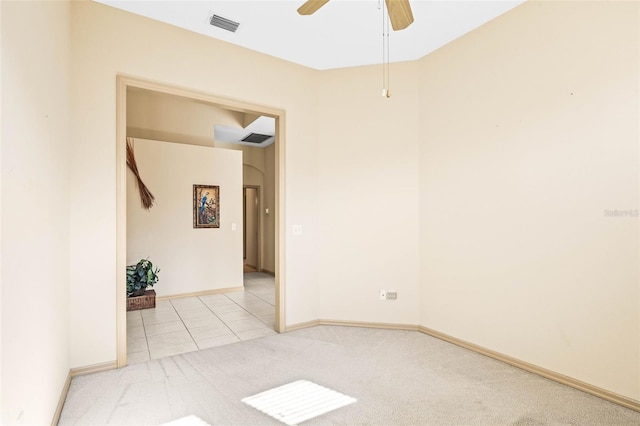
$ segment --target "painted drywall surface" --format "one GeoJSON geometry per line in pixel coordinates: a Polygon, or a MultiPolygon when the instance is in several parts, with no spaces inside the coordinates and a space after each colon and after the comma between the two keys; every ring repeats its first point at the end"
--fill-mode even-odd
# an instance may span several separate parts
{"type": "MultiPolygon", "coordinates": [[[[4,103],[3,99],[2,84],[3,81],[2,76],[2,39],[3,39],[1,30],[2,22],[2,8],[0,4],[0,191],[2,187],[2,160],[3,132],[1,131],[2,127],[2,104],[4,103]]],[[[2,352],[1,348],[2,336],[2,267],[2,245],[0,242],[0,395],[2,394],[2,364],[2,352]]],[[[0,192],[0,241],[2,241],[2,197],[0,192]]],[[[0,422],[2,421],[3,404],[0,396],[0,422]]]]}
{"type": "Polygon", "coordinates": [[[275,204],[274,200],[275,190],[275,176],[273,172],[275,167],[275,145],[273,144],[266,148],[261,148],[251,147],[234,144],[222,144],[216,143],[216,146],[223,146],[232,149],[241,149],[243,153],[243,185],[259,186],[259,202],[260,206],[259,215],[259,230],[261,237],[260,251],[258,268],[273,272],[275,271],[275,217],[274,208],[275,204]],[[264,212],[267,204],[271,206],[269,215],[264,212]]]}
{"type": "Polygon", "coordinates": [[[245,210],[244,220],[245,222],[244,230],[245,244],[245,264],[259,268],[259,234],[259,188],[246,188],[244,200],[245,210]]]}
{"type": "MultiPolygon", "coordinates": [[[[213,129],[215,125],[222,125],[239,127],[248,125],[259,116],[231,111],[200,102],[189,100],[185,98],[136,89],[129,89],[127,99],[127,134],[131,137],[159,140],[238,150],[243,152],[243,177],[244,185],[253,185],[263,187],[263,176],[265,165],[265,149],[249,146],[230,143],[214,142],[213,129]]],[[[260,258],[275,259],[275,245],[271,235],[271,244],[262,244],[262,250],[271,250],[269,254],[263,254],[260,258]]],[[[267,216],[262,214],[260,229],[264,230],[263,220],[274,220],[275,215],[267,216]]],[[[268,270],[274,271],[275,263],[271,261],[268,270]]],[[[272,179],[268,184],[275,185],[272,179]]]]}
{"type": "Polygon", "coordinates": [[[381,97],[382,68],[376,66],[327,71],[321,74],[319,90],[319,225],[320,269],[319,293],[321,318],[406,324],[416,324],[418,320],[418,126],[417,63],[398,63],[391,66],[391,98],[381,97]],[[381,289],[398,291],[398,299],[394,301],[381,301],[378,294],[381,289]]]}
{"type": "Polygon", "coordinates": [[[265,158],[264,149],[255,147],[230,143],[215,141],[214,146],[218,148],[231,149],[235,150],[239,150],[243,152],[243,163],[252,167],[256,169],[261,172],[264,172],[265,163],[265,158]]]}
{"type": "Polygon", "coordinates": [[[258,169],[249,165],[245,163],[243,165],[243,185],[258,186],[262,187],[264,184],[264,173],[258,169]]]}
{"type": "Polygon", "coordinates": [[[184,98],[142,90],[135,90],[129,89],[127,96],[127,135],[132,137],[208,146],[213,146],[214,140],[214,125],[220,125],[241,127],[244,120],[244,113],[226,110],[205,103],[192,101],[184,98]]]}
{"type": "Polygon", "coordinates": [[[233,144],[223,144],[232,149],[237,149],[241,147],[243,152],[243,173],[244,185],[260,186],[260,210],[259,214],[261,241],[261,253],[258,268],[275,273],[275,155],[275,145],[273,144],[265,148],[246,147],[233,144]],[[268,207],[269,213],[265,213],[268,207]]]}
{"type": "MultiPolygon", "coordinates": [[[[0,4],[0,191],[2,186],[2,160],[3,132],[1,131],[2,127],[2,106],[3,102],[2,81],[2,48],[2,33],[1,29],[2,23],[2,8],[0,4]]],[[[0,395],[2,394],[2,352],[1,348],[2,336],[2,260],[2,245],[0,242],[0,395]]],[[[2,197],[0,192],[0,241],[2,241],[2,197]]],[[[0,396],[0,422],[2,421],[3,404],[0,396]]]]}
{"type": "Polygon", "coordinates": [[[72,74],[71,239],[71,366],[76,367],[111,361],[116,358],[115,299],[116,160],[115,153],[116,74],[120,73],[215,94],[221,96],[286,109],[286,163],[285,216],[288,223],[305,222],[310,230],[302,238],[287,236],[286,246],[287,260],[286,321],[291,324],[318,318],[316,297],[317,267],[316,245],[312,230],[317,224],[317,199],[314,194],[317,184],[316,137],[317,115],[316,88],[318,72],[245,49],[88,1],[72,2],[72,74]],[[86,279],[92,277],[92,305],[85,304],[86,279]]]}
{"type": "Polygon", "coordinates": [[[262,210],[261,214],[263,226],[262,231],[263,256],[261,260],[261,269],[275,273],[276,269],[275,250],[276,239],[275,228],[275,214],[277,207],[275,200],[275,170],[276,156],[275,145],[271,145],[264,149],[265,162],[264,175],[264,187],[262,193],[262,210]],[[269,213],[265,213],[268,208],[269,213]]]}
{"type": "MultiPolygon", "coordinates": [[[[264,237],[265,239],[265,221],[269,220],[273,221],[274,215],[269,216],[264,213],[265,193],[265,185],[264,172],[245,163],[243,166],[243,185],[253,186],[258,187],[259,203],[260,204],[258,213],[260,240],[261,243],[258,248],[259,252],[259,261],[257,265],[258,269],[264,269],[264,261],[265,257],[274,257],[275,246],[271,245],[265,244],[264,237]],[[271,253],[264,253],[265,250],[269,250],[271,253]]],[[[260,151],[264,153],[264,149],[260,151]]],[[[243,159],[246,158],[243,154],[243,159]]]]}
{"type": "MultiPolygon", "coordinates": [[[[332,171],[347,168],[346,162],[331,163],[328,155],[336,155],[342,146],[333,145],[334,151],[326,149],[319,156],[317,144],[318,122],[326,123],[326,119],[318,120],[318,93],[313,89],[320,74],[258,54],[194,35],[177,29],[90,3],[74,3],[73,8],[73,85],[74,143],[72,203],[72,263],[82,265],[73,271],[72,288],[82,288],[82,276],[91,273],[99,277],[95,287],[100,303],[90,309],[77,300],[76,292],[72,290],[72,364],[78,366],[109,360],[114,357],[115,347],[113,283],[116,272],[109,268],[115,247],[113,232],[115,227],[113,173],[115,157],[114,146],[115,99],[114,88],[115,73],[121,72],[237,98],[281,107],[287,110],[286,130],[287,187],[285,195],[287,224],[286,235],[287,251],[290,255],[287,271],[287,322],[291,324],[320,317],[316,304],[318,259],[320,252],[342,271],[347,269],[343,262],[336,262],[324,240],[316,247],[319,237],[318,199],[313,195],[318,189],[318,169],[322,163],[326,169],[322,178],[329,176],[332,171]],[[106,207],[89,197],[97,186],[103,190],[106,207]],[[214,52],[228,60],[218,61],[200,53],[205,50],[214,52]],[[295,224],[303,225],[303,235],[293,236],[290,227],[295,224]],[[82,340],[99,335],[96,345],[88,346],[82,340]],[[95,247],[94,258],[84,251],[84,247],[95,247]]],[[[472,147],[464,146],[453,160],[440,153],[433,141],[443,139],[453,149],[458,135],[440,135],[445,129],[463,131],[468,119],[477,122],[475,129],[488,121],[476,121],[476,115],[485,116],[494,110],[485,110],[487,100],[493,99],[494,93],[485,90],[482,97],[468,97],[457,85],[468,91],[479,90],[476,73],[471,73],[478,63],[483,63],[481,51],[476,49],[471,62],[469,53],[462,56],[469,62],[461,68],[470,70],[464,79],[449,75],[451,65],[461,60],[451,51],[443,49],[420,64],[422,74],[419,81],[425,86],[420,92],[420,113],[415,122],[425,121],[424,125],[416,126],[415,130],[426,130],[430,141],[421,152],[420,224],[430,217],[435,219],[433,227],[423,227],[421,231],[421,258],[431,260],[422,262],[421,285],[423,324],[533,362],[538,361],[532,354],[540,352],[538,347],[521,351],[504,345],[520,338],[502,338],[503,333],[491,334],[470,326],[464,323],[477,323],[475,318],[452,316],[450,311],[459,312],[451,297],[465,295],[470,288],[463,286],[449,288],[437,283],[437,272],[442,272],[442,263],[436,272],[428,269],[441,260],[445,232],[433,228],[437,225],[452,230],[443,219],[452,222],[451,211],[437,212],[433,203],[450,201],[444,195],[436,197],[429,185],[439,168],[450,164],[465,152],[473,152],[472,147]],[[444,62],[439,67],[429,68],[426,64],[432,60],[444,62]],[[426,156],[446,162],[432,162],[423,165],[426,156]],[[445,93],[444,87],[457,96],[456,102],[445,93]],[[449,87],[448,78],[457,83],[455,87],[449,87]],[[437,120],[443,121],[434,128],[437,120]]],[[[622,303],[623,312],[630,313],[637,328],[637,294],[629,294],[626,288],[618,287],[606,295],[622,303]],[[630,299],[636,308],[630,311],[624,306],[630,299]]],[[[330,308],[322,314],[333,314],[348,320],[348,309],[338,300],[339,306],[329,306],[336,301],[327,297],[321,304],[330,308]]],[[[372,305],[366,305],[364,315],[358,315],[358,320],[389,318],[393,321],[406,319],[394,314],[373,313],[372,305]]],[[[517,89],[539,89],[529,84],[538,74],[521,72],[517,89]]],[[[542,358],[540,365],[571,375],[574,366],[553,365],[542,358]]],[[[623,370],[633,376],[638,368],[626,358],[615,374],[623,370]]],[[[569,335],[571,339],[591,333],[588,327],[582,327],[569,335]]],[[[468,293],[474,295],[463,299],[465,308],[479,306],[473,300],[478,293],[468,293]]],[[[540,66],[554,69],[557,65],[554,59],[530,68],[540,71],[540,66]]],[[[515,48],[511,36],[502,34],[498,41],[515,48]]],[[[621,355],[636,358],[638,348],[636,336],[635,346],[621,355]]],[[[355,289],[359,296],[349,295],[351,299],[370,293],[371,287],[355,289]]],[[[537,47],[536,55],[558,42],[554,40],[537,47]]],[[[531,32],[533,38],[544,34],[547,29],[542,25],[531,32]]],[[[328,111],[335,106],[323,95],[323,109],[328,111]]],[[[337,182],[323,183],[323,198],[327,189],[338,187],[337,182]]],[[[332,291],[345,289],[351,294],[353,288],[328,284],[332,291]]],[[[451,255],[446,260],[460,270],[458,258],[451,255]]],[[[376,236],[358,230],[357,236],[375,240],[376,236]]],[[[616,255],[625,249],[619,247],[620,252],[610,255],[623,265],[628,261],[616,255]]],[[[579,306],[574,310],[568,310],[568,315],[582,314],[584,307],[579,306]]],[[[519,58],[533,54],[528,49],[517,50],[519,58]]],[[[550,7],[534,3],[523,6],[532,9],[550,7]]],[[[518,32],[521,22],[516,21],[508,30],[518,32]]],[[[398,99],[397,87],[393,85],[391,102],[398,99]]],[[[502,62],[506,68],[514,63],[505,56],[502,62]]],[[[558,63],[563,67],[570,56],[565,54],[558,63]]],[[[327,269],[322,282],[327,283],[331,272],[327,269]]],[[[587,380],[591,378],[579,372],[574,376],[587,380]]],[[[330,211],[339,220],[343,211],[330,211]]],[[[532,327],[519,327],[527,336],[532,327]]],[[[492,70],[492,76],[502,77],[500,70],[492,70]]],[[[383,243],[388,244],[389,231],[384,233],[383,243]]],[[[527,119],[526,126],[539,118],[535,116],[527,119]]],[[[584,49],[588,49],[593,33],[584,44],[584,49]]],[[[593,384],[608,385],[594,377],[593,384]]],[[[463,231],[478,232],[476,228],[465,227],[463,231]]],[[[564,293],[571,293],[573,289],[560,287],[564,293]]],[[[323,213],[323,221],[334,220],[329,216],[323,213]]],[[[586,364],[578,357],[578,369],[586,364]]],[[[492,277],[482,282],[493,286],[492,277]]],[[[550,345],[543,348],[555,351],[557,346],[550,345]]],[[[582,24],[571,21],[566,28],[582,24]]],[[[562,296],[561,301],[574,300],[569,296],[562,296]]],[[[629,335],[628,328],[623,327],[624,338],[629,335]]],[[[443,191],[450,191],[451,185],[443,185],[443,191]]],[[[345,226],[342,230],[351,235],[352,230],[345,226]]],[[[527,304],[535,306],[534,299],[527,299],[527,304]]],[[[589,301],[582,292],[581,297],[580,302],[589,301]]],[[[526,324],[537,323],[540,315],[526,324]]],[[[399,265],[413,265],[409,259],[399,265]]],[[[373,70],[371,80],[378,81],[373,70]]],[[[364,92],[354,89],[351,95],[364,92]]],[[[325,200],[333,201],[335,197],[330,195],[325,200]]],[[[340,100],[340,92],[332,91],[340,100]]],[[[497,291],[482,294],[498,295],[497,291]]],[[[358,82],[358,78],[350,77],[352,82],[358,82]]],[[[407,242],[403,237],[395,242],[407,242]]],[[[413,251],[403,246],[409,255],[413,251]]],[[[608,389],[620,389],[616,384],[608,389]]],[[[601,374],[609,373],[605,367],[601,374]]],[[[405,293],[401,288],[399,298],[405,293]]],[[[589,21],[582,21],[587,28],[589,21]]],[[[393,268],[385,268],[387,274],[393,268]]],[[[490,77],[481,73],[485,80],[490,77]]],[[[582,125],[582,119],[575,127],[582,125]]],[[[614,342],[617,349],[622,347],[614,342]]]]}
{"type": "Polygon", "coordinates": [[[638,197],[639,61],[638,4],[634,2],[529,2],[420,61],[420,185],[420,216],[422,325],[635,399],[639,400],[639,303],[638,197]],[[629,217],[609,217],[607,210],[631,211],[629,217]]]}
{"type": "MultiPolygon", "coordinates": [[[[1,2],[2,64],[1,74],[2,86],[2,179],[2,247],[1,269],[2,291],[2,333],[1,424],[50,424],[69,370],[69,127],[69,2],[55,2],[1,2]]],[[[91,294],[91,279],[86,279],[82,289],[84,295],[91,294]]]]}
{"type": "Polygon", "coordinates": [[[144,182],[154,195],[156,203],[149,211],[142,208],[133,173],[127,173],[127,264],[134,264],[142,258],[148,258],[161,270],[155,290],[159,296],[182,294],[243,286],[242,253],[242,154],[237,151],[166,142],[134,139],[136,161],[144,182]],[[220,228],[197,229],[193,227],[193,184],[216,185],[220,187],[220,228]]]}

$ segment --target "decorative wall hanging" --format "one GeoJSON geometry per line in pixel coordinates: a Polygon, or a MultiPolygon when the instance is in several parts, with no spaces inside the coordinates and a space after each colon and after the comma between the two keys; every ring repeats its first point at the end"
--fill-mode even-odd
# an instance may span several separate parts
{"type": "Polygon", "coordinates": [[[193,228],[220,228],[220,219],[219,214],[220,210],[219,197],[220,193],[219,186],[205,185],[193,185],[193,228]]]}
{"type": "Polygon", "coordinates": [[[140,195],[142,207],[147,210],[148,210],[153,206],[155,199],[150,191],[143,182],[140,176],[137,166],[135,158],[133,146],[133,142],[132,138],[127,138],[127,144],[126,148],[127,156],[127,164],[128,168],[132,171],[136,178],[137,183],[138,191],[140,195]]]}

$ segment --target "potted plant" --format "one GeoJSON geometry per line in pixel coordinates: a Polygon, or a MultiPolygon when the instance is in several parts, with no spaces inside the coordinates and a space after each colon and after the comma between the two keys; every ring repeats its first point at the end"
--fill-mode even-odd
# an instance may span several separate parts
{"type": "Polygon", "coordinates": [[[147,259],[142,259],[136,264],[127,266],[127,311],[142,309],[155,308],[155,290],[146,290],[157,283],[159,270],[153,266],[152,262],[147,259]]]}

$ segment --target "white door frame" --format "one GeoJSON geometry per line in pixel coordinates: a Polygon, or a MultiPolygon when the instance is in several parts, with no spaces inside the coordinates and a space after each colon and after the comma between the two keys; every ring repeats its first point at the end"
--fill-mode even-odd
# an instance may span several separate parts
{"type": "Polygon", "coordinates": [[[225,98],[214,95],[128,76],[118,75],[116,79],[117,92],[116,101],[116,298],[116,318],[117,364],[119,368],[127,365],[126,291],[126,178],[127,174],[126,157],[126,109],[127,91],[129,87],[144,89],[206,102],[224,109],[267,116],[276,118],[275,189],[275,202],[277,207],[275,212],[275,286],[276,332],[285,332],[285,252],[284,248],[285,238],[284,196],[285,180],[285,131],[285,111],[281,109],[225,98]]]}

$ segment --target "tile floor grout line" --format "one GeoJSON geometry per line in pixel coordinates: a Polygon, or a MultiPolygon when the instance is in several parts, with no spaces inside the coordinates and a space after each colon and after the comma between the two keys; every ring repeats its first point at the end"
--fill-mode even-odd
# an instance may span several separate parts
{"type": "MultiPolygon", "coordinates": [[[[198,350],[202,350],[201,349],[196,340],[193,336],[188,326],[184,322],[183,318],[182,317],[173,304],[172,304],[178,316],[185,327],[194,344],[195,344],[198,350]]],[[[201,301],[199,297],[195,298],[206,307],[209,308],[208,306],[201,301]]]]}
{"type": "MultiPolygon", "coordinates": [[[[271,330],[275,331],[275,329],[265,322],[259,317],[231,298],[225,294],[224,295],[225,297],[233,302],[254,318],[261,322],[271,330]]],[[[268,300],[264,299],[247,288],[247,284],[253,284],[251,281],[254,281],[250,278],[246,278],[248,282],[244,284],[244,292],[249,294],[266,303],[274,307],[276,306],[272,304],[268,300]]],[[[262,284],[256,284],[254,285],[258,285],[262,286],[262,284]]],[[[275,312],[273,315],[275,319],[275,312]]],[[[220,318],[223,322],[222,318],[220,318]]]]}
{"type": "MultiPolygon", "coordinates": [[[[246,310],[246,312],[247,312],[255,318],[264,324],[270,329],[274,331],[275,331],[274,327],[269,326],[268,324],[264,322],[261,318],[254,314],[250,311],[246,310]]],[[[275,319],[275,312],[273,315],[275,319]]]]}
{"type": "MultiPolygon", "coordinates": [[[[234,305],[251,317],[236,319],[235,321],[250,320],[258,320],[264,327],[236,332],[228,325],[234,321],[227,321],[222,318],[206,303],[199,296],[193,297],[217,318],[230,333],[228,336],[233,335],[240,342],[244,341],[238,333],[250,332],[265,329],[275,331],[275,329],[264,321],[260,317],[249,310],[225,293],[219,294],[225,297],[230,304],[234,305]]],[[[202,350],[193,335],[192,330],[199,327],[189,327],[180,313],[178,309],[170,298],[167,301],[173,312],[189,334],[191,340],[195,345],[198,350],[202,350]]],[[[149,360],[152,360],[150,346],[145,323],[144,317],[141,312],[139,313],[143,327],[145,341],[149,360]]],[[[249,289],[245,288],[244,292],[252,297],[257,301],[263,302],[275,308],[275,305],[249,289]]],[[[252,279],[246,279],[245,284],[249,284],[261,290],[272,290],[271,286],[258,282],[252,282],[252,279]]],[[[268,314],[269,317],[275,317],[275,314],[268,314]]],[[[159,334],[171,333],[169,331],[159,334]]]]}
{"type": "MultiPolygon", "coordinates": [[[[264,324],[274,331],[275,331],[275,327],[272,327],[270,326],[259,317],[253,314],[252,312],[248,311],[248,312],[264,324]]],[[[249,290],[245,290],[247,291],[253,295],[257,297],[266,302],[275,308],[275,305],[271,305],[271,303],[261,298],[257,295],[256,295],[249,290]]],[[[274,321],[275,319],[275,312],[271,315],[269,315],[270,317],[273,316],[274,321]]]]}
{"type": "MultiPolygon", "coordinates": [[[[253,313],[242,306],[238,304],[242,309],[243,310],[262,323],[266,326],[271,330],[275,331],[274,328],[271,327],[263,321],[257,316],[253,314],[253,313]]],[[[245,291],[255,296],[255,295],[248,290],[245,289],[245,291]]],[[[254,331],[252,330],[244,330],[247,331],[254,331]]],[[[236,337],[240,338],[239,336],[236,337]]],[[[222,320],[223,322],[225,321],[223,320],[222,320]]],[[[275,313],[274,316],[275,318],[275,313]]],[[[257,330],[259,329],[254,329],[257,330]]]]}
{"type": "MultiPolygon", "coordinates": [[[[239,341],[242,341],[238,335],[228,326],[227,322],[216,314],[211,307],[209,307],[205,302],[205,306],[211,311],[214,316],[220,320],[223,324],[235,337],[239,339],[239,341]]],[[[242,308],[242,307],[223,293],[221,294],[224,296],[235,304],[242,308]]],[[[225,305],[220,305],[223,306],[225,305]]]]}
{"type": "Polygon", "coordinates": [[[147,352],[149,356],[149,359],[151,359],[149,343],[148,340],[147,335],[144,318],[142,314],[142,312],[140,312],[140,315],[144,333],[145,341],[147,349],[147,352]]]}
{"type": "MultiPolygon", "coordinates": [[[[234,330],[229,327],[226,321],[219,317],[218,317],[231,331],[237,339],[241,342],[243,341],[234,330]]],[[[225,294],[223,294],[225,297],[241,308],[241,309],[246,311],[243,306],[239,304],[233,300],[225,294]]],[[[244,291],[246,292],[246,288],[244,291]]],[[[213,313],[217,316],[217,314],[213,313]]]]}
{"type": "Polygon", "coordinates": [[[267,300],[263,298],[257,294],[253,293],[252,292],[247,290],[248,292],[261,300],[269,304],[270,305],[275,307],[275,305],[268,300],[267,300]]]}
{"type": "MultiPolygon", "coordinates": [[[[251,290],[245,290],[247,291],[256,297],[265,302],[275,307],[275,303],[270,300],[268,300],[255,293],[251,292],[251,290]]],[[[259,286],[267,290],[272,290],[270,284],[268,287],[270,288],[266,288],[267,286],[263,284],[259,283],[254,285],[259,286]]]]}
{"type": "MultiPolygon", "coordinates": [[[[149,354],[149,359],[152,360],[151,353],[148,341],[148,337],[146,333],[146,327],[145,330],[145,340],[146,338],[149,354]]],[[[169,303],[176,314],[177,314],[177,311],[169,299],[169,303]]],[[[165,334],[163,333],[158,333],[161,334],[165,334]]],[[[153,309],[157,309],[157,307],[153,309]]],[[[155,324],[159,324],[161,323],[157,323],[155,324]]]]}
{"type": "MultiPolygon", "coordinates": [[[[225,294],[222,295],[224,296],[239,307],[241,308],[241,310],[247,313],[259,321],[271,330],[276,331],[271,327],[266,324],[266,323],[249,311],[232,299],[225,294]]],[[[228,322],[235,322],[233,321],[226,321],[218,316],[214,311],[210,309],[214,315],[220,319],[223,323],[240,341],[244,341],[234,330],[229,327],[228,322]]],[[[258,329],[253,329],[251,330],[244,330],[241,332],[260,330],[258,329]]],[[[248,292],[253,295],[251,292],[245,289],[245,292],[248,292]]],[[[245,319],[239,319],[234,321],[240,321],[245,319]]],[[[253,319],[251,318],[244,318],[247,319],[253,319]]]]}
{"type": "MultiPolygon", "coordinates": [[[[189,334],[192,341],[195,344],[196,348],[200,349],[197,343],[189,331],[188,328],[184,322],[184,321],[174,304],[172,303],[171,299],[167,300],[172,308],[174,313],[178,316],[179,321],[182,323],[186,330],[189,334]]],[[[157,335],[157,336],[174,332],[176,331],[165,331],[167,332],[155,334],[157,335]]],[[[149,355],[150,359],[155,359],[151,357],[151,355],[150,346],[149,348],[149,355]]],[[[175,321],[168,321],[164,323],[173,322],[175,321]]],[[[147,337],[146,334],[146,329],[145,332],[145,337],[147,337]]],[[[147,339],[147,345],[148,343],[148,337],[147,339]]],[[[163,324],[161,323],[156,323],[159,324],[163,324]]]]}

